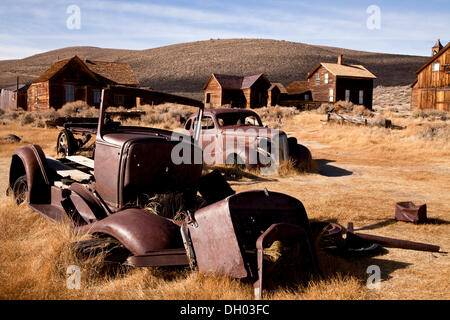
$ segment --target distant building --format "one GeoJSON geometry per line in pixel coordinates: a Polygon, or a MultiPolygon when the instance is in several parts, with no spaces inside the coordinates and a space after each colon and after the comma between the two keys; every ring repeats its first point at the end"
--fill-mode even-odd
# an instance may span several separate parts
{"type": "Polygon", "coordinates": [[[343,55],[339,55],[337,63],[321,63],[311,72],[307,76],[309,90],[311,91],[313,101],[326,102],[348,101],[356,104],[363,105],[370,109],[372,108],[373,90],[373,81],[377,77],[361,65],[343,64],[343,55]]]}
{"type": "MultiPolygon", "coordinates": [[[[132,70],[128,64],[122,63],[82,60],[75,55],[74,57],[56,62],[33,82],[27,90],[28,97],[27,110],[33,111],[49,109],[51,107],[58,109],[66,103],[81,100],[92,106],[98,106],[100,102],[101,90],[109,85],[117,85],[129,87],[137,87],[139,83],[132,70]]],[[[111,98],[109,104],[116,106],[136,106],[136,97],[132,95],[127,96],[118,94],[111,98]]]]}
{"type": "Polygon", "coordinates": [[[290,100],[290,101],[294,100],[303,101],[311,101],[312,99],[312,95],[311,90],[310,90],[308,81],[295,81],[291,83],[286,87],[287,93],[287,95],[286,100],[290,100]]]}
{"type": "Polygon", "coordinates": [[[416,72],[417,78],[411,86],[412,87],[411,104],[411,109],[434,109],[446,111],[450,111],[450,42],[444,48],[438,38],[436,43],[432,48],[432,57],[420,68],[416,72]]]}
{"type": "Polygon", "coordinates": [[[267,106],[268,102],[268,90],[272,85],[265,75],[261,74],[249,76],[237,76],[217,74],[212,74],[209,79],[204,88],[204,99],[205,105],[209,105],[215,107],[219,107],[225,105],[230,105],[234,108],[251,108],[267,106]]]}
{"type": "Polygon", "coordinates": [[[7,110],[13,110],[22,109],[26,110],[27,106],[27,90],[29,86],[25,84],[16,84],[18,85],[11,86],[6,88],[0,89],[0,109],[7,110]]]}

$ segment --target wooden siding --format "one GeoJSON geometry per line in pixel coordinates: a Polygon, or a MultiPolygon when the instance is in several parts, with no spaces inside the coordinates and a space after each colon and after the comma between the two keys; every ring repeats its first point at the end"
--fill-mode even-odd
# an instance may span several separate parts
{"type": "Polygon", "coordinates": [[[314,101],[329,102],[329,90],[332,89],[334,90],[334,97],[332,102],[336,102],[336,77],[332,74],[326,69],[322,66],[316,70],[311,76],[308,80],[309,85],[312,95],[312,100],[314,101]],[[320,84],[317,84],[316,81],[317,74],[320,74],[320,84]],[[328,74],[328,83],[325,83],[325,75],[328,74]]]}
{"type": "Polygon", "coordinates": [[[209,104],[212,107],[218,107],[222,105],[222,89],[220,85],[217,80],[213,77],[211,76],[205,88],[204,93],[204,101],[205,105],[209,104]],[[209,94],[209,103],[207,99],[207,98],[209,94]]]}
{"type": "Polygon", "coordinates": [[[49,81],[44,82],[31,84],[27,91],[28,95],[28,106],[27,111],[33,111],[48,110],[50,106],[49,95],[49,81]]]}
{"type": "Polygon", "coordinates": [[[261,77],[252,85],[251,89],[245,89],[244,92],[246,95],[247,101],[246,108],[257,108],[267,106],[268,100],[268,90],[271,86],[270,82],[265,81],[263,77],[261,77]]]}
{"type": "Polygon", "coordinates": [[[279,104],[280,102],[280,95],[281,97],[280,89],[276,86],[275,86],[272,88],[273,89],[268,91],[267,101],[267,105],[270,106],[275,106],[279,104]]]}
{"type": "Polygon", "coordinates": [[[417,81],[413,86],[411,98],[411,109],[434,109],[446,111],[450,111],[450,51],[448,46],[445,52],[438,57],[421,71],[418,75],[417,81]],[[433,71],[433,67],[435,63],[439,63],[439,71],[433,71]]]}
{"type": "Polygon", "coordinates": [[[411,109],[420,109],[424,110],[429,109],[433,109],[450,112],[450,88],[412,88],[411,105],[411,109]]]}

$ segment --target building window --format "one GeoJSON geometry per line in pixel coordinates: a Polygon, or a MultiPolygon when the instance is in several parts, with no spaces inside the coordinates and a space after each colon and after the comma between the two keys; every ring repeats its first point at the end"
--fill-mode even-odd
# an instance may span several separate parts
{"type": "Polygon", "coordinates": [[[66,102],[73,102],[74,100],[74,86],[72,85],[65,85],[65,94],[66,102]]]}
{"type": "Polygon", "coordinates": [[[335,89],[331,88],[329,90],[329,102],[334,102],[334,90],[335,89]]]}
{"type": "Polygon", "coordinates": [[[434,63],[432,68],[433,72],[439,72],[440,70],[440,64],[441,63],[438,62],[434,63]]]}
{"type": "Polygon", "coordinates": [[[37,104],[38,102],[38,94],[37,87],[34,87],[34,98],[35,102],[33,103],[37,104]]]}
{"type": "Polygon", "coordinates": [[[350,101],[350,90],[345,90],[345,101],[348,102],[350,101]]]}
{"type": "Polygon", "coordinates": [[[365,91],[361,90],[359,92],[359,105],[363,105],[364,103],[364,92],[365,91]]]}
{"type": "Polygon", "coordinates": [[[211,94],[209,93],[207,93],[206,98],[206,103],[210,103],[211,101],[211,94]]]}
{"type": "Polygon", "coordinates": [[[324,83],[327,84],[328,84],[329,80],[329,74],[327,73],[326,72],[325,77],[324,83]]]}
{"type": "Polygon", "coordinates": [[[320,74],[317,74],[316,77],[316,84],[320,84],[320,74]]]}
{"type": "Polygon", "coordinates": [[[101,95],[100,91],[93,91],[93,103],[96,104],[100,104],[101,96],[101,95]]]}
{"type": "Polygon", "coordinates": [[[310,98],[309,94],[305,94],[304,98],[305,96],[304,100],[305,98],[305,101],[309,101],[310,99],[310,98]]]}
{"type": "Polygon", "coordinates": [[[114,95],[114,104],[117,106],[123,106],[124,104],[124,96],[122,95],[114,95]]]}

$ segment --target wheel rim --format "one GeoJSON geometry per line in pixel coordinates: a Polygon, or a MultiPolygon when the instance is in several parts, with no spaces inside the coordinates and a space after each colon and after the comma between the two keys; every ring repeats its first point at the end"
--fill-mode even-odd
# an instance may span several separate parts
{"type": "Polygon", "coordinates": [[[19,181],[14,191],[14,196],[18,205],[24,202],[25,202],[27,195],[28,188],[27,187],[27,183],[24,181],[19,181]]]}
{"type": "Polygon", "coordinates": [[[57,152],[60,154],[67,155],[67,149],[68,151],[67,145],[68,147],[67,137],[65,133],[62,133],[59,139],[58,144],[58,148],[57,152]]]}

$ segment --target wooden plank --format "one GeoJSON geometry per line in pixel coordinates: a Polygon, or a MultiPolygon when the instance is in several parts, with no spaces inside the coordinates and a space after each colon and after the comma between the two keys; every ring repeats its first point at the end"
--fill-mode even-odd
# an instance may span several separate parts
{"type": "Polygon", "coordinates": [[[65,178],[70,178],[76,181],[80,182],[84,182],[90,180],[92,176],[91,175],[66,165],[59,161],[55,159],[47,157],[47,163],[50,169],[54,170],[57,174],[65,178]]]}
{"type": "Polygon", "coordinates": [[[74,156],[66,156],[66,160],[67,159],[71,161],[82,165],[91,169],[94,169],[94,160],[88,158],[83,156],[76,155],[74,156]]]}

